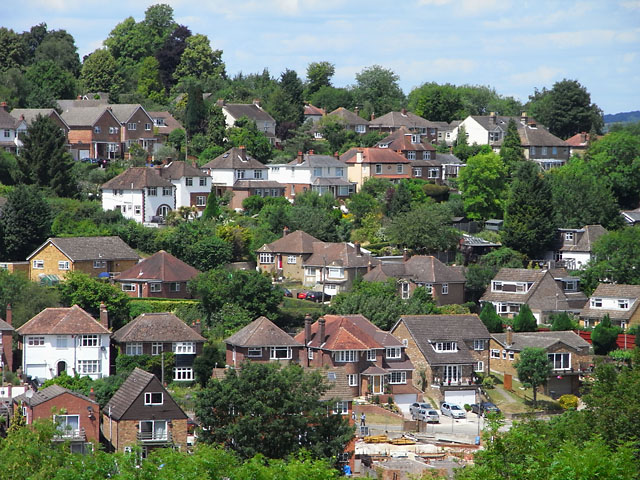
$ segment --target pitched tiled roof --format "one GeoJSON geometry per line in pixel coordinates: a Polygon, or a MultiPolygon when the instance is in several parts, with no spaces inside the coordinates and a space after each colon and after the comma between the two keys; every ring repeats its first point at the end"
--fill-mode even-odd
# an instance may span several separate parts
{"type": "Polygon", "coordinates": [[[112,337],[114,341],[118,343],[133,342],[203,342],[207,340],[199,334],[178,317],[172,313],[143,313],[127,324],[115,332],[112,337]]]}
{"type": "Polygon", "coordinates": [[[12,110],[10,114],[19,122],[22,117],[29,126],[36,118],[39,114],[45,117],[56,116],[66,125],[66,123],[58,113],[55,109],[51,108],[35,109],[37,108],[29,108],[21,109],[17,108],[12,110]]]}
{"type": "Polygon", "coordinates": [[[387,278],[406,278],[418,283],[464,283],[466,280],[460,271],[451,268],[441,262],[436,258],[432,256],[427,256],[417,255],[400,264],[382,263],[366,274],[362,279],[368,281],[381,281],[387,278]]]}
{"type": "MultiPolygon", "coordinates": [[[[516,298],[522,303],[526,303],[535,290],[536,285],[543,277],[548,272],[545,270],[541,270],[510,268],[502,268],[493,279],[493,281],[523,282],[524,283],[533,282],[534,284],[526,293],[518,293],[516,298]]],[[[513,301],[515,292],[491,292],[491,283],[480,300],[483,301],[513,301]]]]}
{"type": "Polygon", "coordinates": [[[233,186],[234,189],[264,188],[275,189],[280,188],[284,189],[287,185],[276,181],[270,180],[236,180],[233,186]]]}
{"type": "Polygon", "coordinates": [[[32,318],[16,331],[21,335],[27,335],[36,334],[40,335],[91,334],[109,334],[110,332],[87,312],[75,304],[74,306],[67,308],[47,308],[32,318]]]}
{"type": "Polygon", "coordinates": [[[325,115],[326,112],[321,108],[315,106],[311,104],[306,104],[304,110],[304,115],[321,116],[325,115]]]}
{"type": "Polygon", "coordinates": [[[162,178],[169,180],[174,179],[179,179],[183,177],[208,177],[208,175],[200,169],[184,161],[173,161],[167,165],[157,168],[156,170],[162,178]]]}
{"type": "Polygon", "coordinates": [[[117,421],[123,416],[131,405],[140,395],[154,378],[154,375],[141,369],[136,367],[129,375],[125,381],[112,397],[103,410],[103,412],[110,412],[110,417],[117,421]]]}
{"type": "Polygon", "coordinates": [[[313,244],[313,254],[302,264],[305,266],[341,266],[345,268],[366,267],[370,264],[375,266],[379,263],[378,259],[374,257],[366,250],[361,248],[359,255],[355,245],[346,242],[340,243],[317,242],[313,244]]]}
{"type": "Polygon", "coordinates": [[[286,346],[297,347],[304,346],[278,327],[266,317],[261,316],[225,340],[225,343],[235,346],[244,347],[286,346]]]}
{"type": "Polygon", "coordinates": [[[572,147],[585,148],[589,145],[590,139],[590,134],[585,132],[581,132],[583,133],[578,133],[566,140],[566,143],[572,147]]]}
{"type": "Polygon", "coordinates": [[[392,133],[376,144],[376,147],[380,149],[383,144],[387,148],[397,151],[428,151],[435,152],[436,149],[429,143],[422,141],[415,143],[412,142],[412,135],[415,135],[410,130],[403,126],[394,132],[392,133]]]}
{"type": "Polygon", "coordinates": [[[1,318],[0,319],[0,331],[13,331],[15,330],[11,325],[1,318]]]}
{"type": "Polygon", "coordinates": [[[491,337],[486,327],[476,314],[463,314],[461,315],[405,315],[401,317],[391,331],[393,332],[399,324],[403,323],[423,355],[430,365],[447,364],[472,364],[476,361],[466,345],[465,340],[483,339],[487,340],[491,337]],[[457,341],[458,352],[436,352],[431,344],[440,341],[457,341]]]}
{"type": "Polygon", "coordinates": [[[118,121],[122,124],[126,124],[130,118],[136,113],[138,109],[142,109],[147,116],[148,114],[140,104],[111,104],[109,106],[112,112],[118,121]]]}
{"type": "Polygon", "coordinates": [[[546,332],[519,332],[521,333],[512,332],[512,344],[508,346],[506,341],[507,333],[492,334],[492,338],[502,345],[507,347],[512,350],[517,351],[521,351],[525,348],[529,347],[544,348],[546,349],[557,343],[563,343],[575,349],[580,350],[584,349],[589,350],[590,344],[580,336],[571,331],[550,331],[546,332]]]}
{"type": "Polygon", "coordinates": [[[260,252],[286,253],[293,254],[309,254],[313,252],[313,244],[321,241],[301,230],[297,230],[269,244],[264,245],[257,251],[260,252]]]}
{"type": "Polygon", "coordinates": [[[157,168],[145,167],[131,167],[102,185],[101,189],[140,190],[146,187],[174,187],[168,180],[162,178],[158,173],[157,168]]]}
{"type": "Polygon", "coordinates": [[[390,149],[370,148],[364,148],[354,147],[349,150],[340,156],[340,160],[348,164],[357,164],[357,152],[361,150],[363,159],[362,163],[374,164],[383,163],[411,163],[404,156],[390,149]]]}
{"type": "Polygon", "coordinates": [[[462,165],[463,163],[459,158],[452,154],[448,153],[441,153],[437,152],[436,155],[436,161],[441,165],[447,164],[462,165]]]}
{"type": "Polygon", "coordinates": [[[37,406],[63,394],[67,393],[83,400],[97,405],[97,402],[83,395],[55,384],[32,393],[34,395],[30,398],[23,394],[18,396],[13,399],[14,403],[19,404],[23,402],[31,407],[37,406]]]}
{"type": "Polygon", "coordinates": [[[18,121],[11,115],[0,105],[0,128],[5,129],[15,129],[17,125],[18,121]]]}
{"type": "Polygon", "coordinates": [[[552,147],[556,146],[563,147],[567,147],[566,142],[552,134],[545,128],[541,126],[533,126],[529,124],[525,126],[520,124],[518,131],[521,140],[522,146],[543,146],[552,147]]]}
{"type": "Polygon", "coordinates": [[[586,302],[583,309],[580,312],[580,317],[587,318],[601,318],[608,314],[612,320],[629,320],[635,313],[640,305],[640,285],[610,284],[600,283],[592,294],[590,298],[601,298],[630,299],[629,309],[625,310],[619,309],[615,309],[595,308],[591,307],[591,302],[586,302]]]}
{"type": "Polygon", "coordinates": [[[163,250],[160,250],[151,256],[143,260],[131,268],[120,273],[115,281],[131,281],[156,280],[164,282],[184,282],[189,280],[199,274],[199,270],[196,269],[163,250]]]}
{"type": "Polygon", "coordinates": [[[346,124],[350,126],[361,125],[369,125],[369,121],[350,111],[342,107],[340,107],[335,110],[329,113],[328,115],[337,117],[343,120],[346,124]]]}
{"type": "Polygon", "coordinates": [[[353,400],[352,388],[348,385],[348,373],[344,367],[330,367],[328,368],[321,368],[317,370],[321,375],[329,386],[329,390],[323,394],[320,398],[321,401],[327,401],[333,399],[345,401],[353,400]]]}
{"type": "Polygon", "coordinates": [[[246,116],[248,118],[257,122],[275,122],[275,120],[265,111],[263,109],[252,103],[253,104],[225,104],[222,108],[227,111],[230,115],[236,119],[246,116]]]}
{"type": "Polygon", "coordinates": [[[56,100],[57,103],[60,110],[64,111],[76,108],[80,108],[95,107],[99,106],[106,107],[108,104],[108,93],[106,96],[102,96],[98,99],[89,98],[85,99],[60,99],[56,100]]]}
{"type": "Polygon", "coordinates": [[[158,126],[159,125],[154,125],[158,133],[165,134],[169,134],[173,131],[177,129],[183,129],[183,127],[178,120],[177,120],[167,111],[152,111],[148,112],[152,119],[161,118],[164,120],[164,125],[158,126]]]}
{"type": "MultiPolygon", "coordinates": [[[[62,116],[63,120],[71,127],[86,127],[93,126],[109,108],[105,105],[90,107],[73,108],[63,111],[62,116]]],[[[117,119],[113,116],[114,122],[119,123],[117,119]]]]}
{"type": "Polygon", "coordinates": [[[49,242],[54,245],[72,261],[103,260],[107,261],[114,260],[139,260],[139,255],[118,236],[105,236],[101,237],[70,237],[50,238],[27,258],[28,261],[49,242]]]}
{"type": "Polygon", "coordinates": [[[600,225],[588,225],[583,228],[576,245],[563,245],[558,249],[562,251],[583,252],[591,252],[594,244],[599,238],[608,232],[605,228],[600,225]]]}
{"type": "Polygon", "coordinates": [[[254,158],[247,154],[246,149],[234,147],[227,151],[205,164],[200,168],[207,169],[264,169],[269,168],[254,158]]]}
{"type": "Polygon", "coordinates": [[[398,128],[403,126],[410,129],[421,128],[437,128],[437,125],[411,112],[403,111],[401,112],[390,112],[384,115],[370,121],[369,124],[372,128],[398,128]]]}
{"type": "Polygon", "coordinates": [[[290,165],[304,167],[346,167],[345,163],[334,157],[329,155],[308,154],[304,154],[302,158],[303,161],[299,164],[297,158],[287,164],[290,165]]]}

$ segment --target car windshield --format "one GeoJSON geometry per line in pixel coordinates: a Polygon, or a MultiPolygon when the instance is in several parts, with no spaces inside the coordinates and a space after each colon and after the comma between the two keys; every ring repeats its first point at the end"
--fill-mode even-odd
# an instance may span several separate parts
{"type": "Polygon", "coordinates": [[[436,411],[432,410],[431,410],[427,413],[430,415],[438,415],[438,413],[436,411]]]}
{"type": "Polygon", "coordinates": [[[456,405],[453,405],[449,408],[452,410],[461,410],[461,408],[460,407],[456,405]]]}

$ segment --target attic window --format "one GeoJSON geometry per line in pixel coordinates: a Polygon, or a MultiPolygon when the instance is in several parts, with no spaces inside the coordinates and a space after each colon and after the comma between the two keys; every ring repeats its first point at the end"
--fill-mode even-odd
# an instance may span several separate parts
{"type": "Polygon", "coordinates": [[[389,359],[396,359],[401,357],[401,348],[399,347],[390,347],[386,348],[386,358],[389,359]]]}
{"type": "Polygon", "coordinates": [[[433,347],[436,352],[455,352],[458,350],[457,347],[457,342],[437,342],[431,345],[433,346],[433,347]]]}
{"type": "Polygon", "coordinates": [[[145,405],[162,405],[163,403],[163,393],[161,392],[145,392],[145,394],[144,401],[145,405]]]}

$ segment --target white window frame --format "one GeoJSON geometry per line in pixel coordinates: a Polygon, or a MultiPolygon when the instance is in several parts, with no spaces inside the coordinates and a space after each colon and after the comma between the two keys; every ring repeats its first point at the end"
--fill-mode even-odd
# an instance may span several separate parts
{"type": "Polygon", "coordinates": [[[500,350],[498,349],[491,349],[490,354],[490,358],[495,359],[500,359],[500,350]]]}
{"type": "Polygon", "coordinates": [[[514,361],[515,359],[515,352],[511,350],[509,350],[508,353],[508,360],[510,361],[514,361]]]}
{"type": "Polygon", "coordinates": [[[619,299],[617,300],[618,308],[621,309],[625,310],[629,308],[629,300],[627,299],[619,299]]]}
{"type": "Polygon", "coordinates": [[[329,278],[340,279],[344,278],[344,272],[343,268],[339,267],[327,267],[327,277],[329,278]]]}
{"type": "Polygon", "coordinates": [[[449,292],[448,287],[448,283],[443,283],[442,286],[441,291],[442,295],[447,295],[449,292]]]}
{"type": "Polygon", "coordinates": [[[196,349],[195,342],[172,342],[172,352],[175,354],[196,354],[196,349]]]}
{"type": "Polygon", "coordinates": [[[552,365],[554,370],[571,370],[571,353],[567,352],[557,352],[555,353],[548,353],[547,355],[549,360],[552,365]],[[556,367],[556,357],[560,357],[561,361],[560,362],[562,366],[559,368],[556,367]],[[565,365],[565,357],[567,360],[568,365],[565,365]]]}
{"type": "Polygon", "coordinates": [[[125,344],[125,354],[129,356],[133,356],[142,355],[143,353],[143,346],[142,342],[128,342],[126,343],[125,344]]]}
{"type": "Polygon", "coordinates": [[[69,270],[70,268],[70,262],[68,261],[58,261],[58,269],[61,270],[69,270]]]}
{"type": "Polygon", "coordinates": [[[404,165],[402,164],[397,164],[396,169],[396,173],[399,174],[403,174],[404,172],[404,165]]]}
{"type": "Polygon", "coordinates": [[[502,356],[500,357],[504,360],[508,359],[507,358],[507,351],[503,349],[502,352],[502,356]]]}
{"type": "Polygon", "coordinates": [[[59,349],[64,349],[68,348],[68,339],[69,339],[67,335],[57,335],[56,340],[56,348],[59,349]]]}
{"type": "Polygon", "coordinates": [[[174,381],[194,381],[194,372],[192,367],[174,367],[174,381]]]}
{"type": "Polygon", "coordinates": [[[375,167],[375,173],[378,174],[382,174],[382,164],[376,164],[375,167]]]}
{"type": "Polygon", "coordinates": [[[162,354],[164,350],[164,343],[162,342],[153,342],[151,348],[151,355],[156,356],[162,354]]]}
{"type": "Polygon", "coordinates": [[[164,396],[163,392],[145,392],[144,397],[144,404],[147,405],[163,405],[164,396]]]}
{"type": "Polygon", "coordinates": [[[402,282],[401,285],[401,298],[404,299],[409,299],[410,297],[410,286],[409,282],[402,282]]]}
{"type": "Polygon", "coordinates": [[[193,177],[185,177],[185,185],[188,186],[193,186],[193,177]]]}
{"type": "Polygon", "coordinates": [[[196,196],[196,206],[202,207],[206,206],[206,196],[202,195],[203,196],[196,196]]]}
{"type": "Polygon", "coordinates": [[[272,264],[274,263],[275,255],[271,253],[260,253],[259,256],[259,262],[262,264],[272,264]]]}
{"type": "Polygon", "coordinates": [[[135,283],[122,283],[121,286],[122,291],[129,292],[133,292],[137,291],[137,287],[135,283]]]}
{"type": "Polygon", "coordinates": [[[344,363],[354,363],[358,361],[358,356],[356,350],[339,350],[334,352],[334,358],[335,362],[344,363]]]}
{"type": "Polygon", "coordinates": [[[369,349],[371,350],[367,350],[366,358],[368,362],[369,361],[375,362],[377,357],[377,353],[375,349],[369,349]]]}
{"type": "Polygon", "coordinates": [[[101,127],[99,125],[95,125],[97,126],[94,126],[94,133],[99,134],[101,133],[101,127]]]}
{"type": "Polygon", "coordinates": [[[401,347],[387,347],[385,350],[385,357],[388,359],[398,359],[402,357],[402,351],[401,347]]]}
{"type": "Polygon", "coordinates": [[[44,260],[37,260],[37,259],[32,261],[32,268],[35,269],[44,269],[44,260]]]}
{"type": "Polygon", "coordinates": [[[134,122],[129,122],[131,123],[127,123],[127,130],[129,131],[133,131],[137,130],[137,124],[134,122]]]}
{"type": "Polygon", "coordinates": [[[334,408],[334,413],[336,414],[343,415],[347,415],[349,412],[348,405],[349,401],[337,401],[334,408]]]}
{"type": "Polygon", "coordinates": [[[596,308],[602,308],[603,303],[602,298],[591,298],[590,302],[590,306],[596,308]]]}
{"type": "Polygon", "coordinates": [[[171,187],[162,187],[162,196],[171,196],[173,192],[173,188],[171,187]]]}
{"type": "Polygon", "coordinates": [[[314,356],[314,350],[312,348],[308,348],[308,358],[309,360],[313,360],[314,356]]]}
{"type": "Polygon", "coordinates": [[[96,347],[100,346],[100,340],[99,335],[95,334],[85,334],[81,336],[80,342],[80,346],[85,347],[96,347]]]}
{"type": "Polygon", "coordinates": [[[30,336],[28,337],[27,338],[27,345],[32,347],[39,346],[44,346],[45,342],[45,337],[43,336],[30,336]]]}
{"type": "Polygon", "coordinates": [[[416,151],[407,151],[407,159],[410,160],[415,160],[416,158],[416,151]]]}
{"type": "Polygon", "coordinates": [[[263,356],[262,347],[249,347],[247,350],[247,357],[250,358],[260,358],[263,356]]]}
{"type": "Polygon", "coordinates": [[[159,282],[150,282],[149,285],[149,291],[153,293],[157,293],[162,292],[162,284],[159,282]]]}
{"type": "Polygon", "coordinates": [[[389,377],[389,384],[405,384],[407,383],[406,378],[406,371],[391,371],[389,377]]]}
{"type": "Polygon", "coordinates": [[[422,177],[422,168],[420,167],[414,167],[413,170],[413,176],[416,177],[422,177]]]}
{"type": "Polygon", "coordinates": [[[180,292],[181,288],[181,286],[180,282],[172,282],[170,283],[169,284],[169,291],[174,293],[176,292],[180,292]]]}
{"type": "Polygon", "coordinates": [[[483,361],[479,361],[475,363],[474,368],[474,372],[484,372],[484,363],[483,361]]]}
{"type": "Polygon", "coordinates": [[[269,352],[269,356],[270,360],[288,360],[292,359],[292,347],[270,347],[269,352]],[[285,356],[280,356],[277,354],[284,352],[285,356]]]}
{"type": "Polygon", "coordinates": [[[355,132],[358,133],[366,133],[366,125],[362,124],[358,124],[356,125],[355,126],[355,132]]]}
{"type": "Polygon", "coordinates": [[[157,196],[157,187],[148,187],[147,192],[148,196],[157,196]]]}
{"type": "Polygon", "coordinates": [[[145,131],[150,131],[151,129],[151,123],[147,123],[143,124],[145,125],[145,131]]]}
{"type": "Polygon", "coordinates": [[[457,346],[457,342],[453,341],[444,341],[440,342],[436,342],[432,344],[435,351],[440,353],[457,352],[458,350],[457,346]]]}
{"type": "Polygon", "coordinates": [[[293,255],[288,255],[287,260],[287,264],[297,264],[297,256],[293,255]]]}
{"type": "Polygon", "coordinates": [[[440,177],[440,170],[437,168],[429,168],[428,170],[428,174],[427,178],[432,179],[436,179],[440,177]]]}
{"type": "Polygon", "coordinates": [[[104,260],[94,260],[93,263],[93,268],[95,269],[99,269],[106,268],[107,264],[108,263],[104,260]]]}
{"type": "Polygon", "coordinates": [[[347,377],[349,386],[354,387],[358,386],[358,374],[348,374],[347,377]]]}
{"type": "Polygon", "coordinates": [[[78,373],[82,375],[101,374],[101,360],[78,360],[78,373]]]}
{"type": "Polygon", "coordinates": [[[481,351],[485,350],[485,343],[486,343],[484,339],[474,339],[474,350],[477,351],[481,351]]]}

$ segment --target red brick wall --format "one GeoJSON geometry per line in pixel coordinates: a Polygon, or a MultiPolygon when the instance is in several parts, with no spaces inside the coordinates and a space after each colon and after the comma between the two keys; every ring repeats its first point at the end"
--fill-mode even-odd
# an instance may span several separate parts
{"type": "Polygon", "coordinates": [[[13,362],[12,339],[12,332],[7,330],[8,331],[2,331],[2,353],[3,357],[2,360],[3,364],[6,364],[7,371],[13,371],[13,362]]]}
{"type": "Polygon", "coordinates": [[[99,439],[99,420],[100,416],[99,405],[95,402],[90,402],[69,393],[65,393],[32,408],[33,415],[33,419],[53,419],[53,408],[60,414],[75,415],[79,415],[79,427],[85,429],[87,441],[98,443],[99,439]],[[87,407],[92,406],[94,411],[93,418],[89,418],[87,407]]]}

